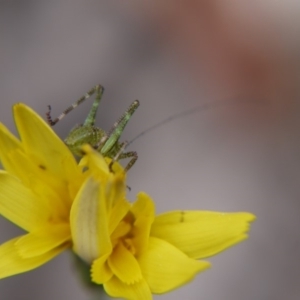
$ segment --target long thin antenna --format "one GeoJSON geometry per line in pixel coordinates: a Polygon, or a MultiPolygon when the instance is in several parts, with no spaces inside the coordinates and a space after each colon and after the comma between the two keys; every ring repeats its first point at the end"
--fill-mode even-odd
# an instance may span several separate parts
{"type": "Polygon", "coordinates": [[[177,119],[203,111],[222,106],[227,104],[227,105],[231,103],[234,104],[239,103],[250,102],[247,100],[241,101],[241,95],[240,95],[233,97],[229,98],[226,100],[219,100],[202,104],[186,110],[173,115],[168,117],[154,125],[148,128],[140,133],[127,143],[126,148],[136,140],[147,133],[148,133],[160,127],[177,119]],[[236,100],[240,100],[237,103],[236,100]]]}

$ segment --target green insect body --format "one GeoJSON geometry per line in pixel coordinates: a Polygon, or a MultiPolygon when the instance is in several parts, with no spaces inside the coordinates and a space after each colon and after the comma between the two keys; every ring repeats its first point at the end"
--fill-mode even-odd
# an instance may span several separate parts
{"type": "Polygon", "coordinates": [[[95,149],[101,153],[104,157],[108,157],[112,159],[111,167],[113,162],[126,158],[131,158],[131,159],[125,168],[126,173],[134,164],[138,157],[135,151],[124,152],[125,149],[128,143],[124,142],[120,143],[119,139],[125,127],[133,114],[139,105],[139,101],[135,100],[113,126],[107,134],[103,129],[94,126],[97,112],[104,89],[101,85],[97,85],[88,92],[69,107],[59,116],[56,119],[52,120],[51,113],[51,108],[49,105],[49,110],[46,114],[48,123],[53,126],[63,118],[71,111],[87,99],[94,94],[96,94],[96,96],[91,109],[83,124],[81,124],[73,128],[65,140],[66,144],[73,153],[78,156],[84,155],[81,149],[84,144],[90,144],[95,149]]]}

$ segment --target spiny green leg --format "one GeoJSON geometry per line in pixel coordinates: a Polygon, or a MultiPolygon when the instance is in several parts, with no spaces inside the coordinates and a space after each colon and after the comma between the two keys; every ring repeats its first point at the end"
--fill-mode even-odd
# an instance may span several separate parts
{"type": "Polygon", "coordinates": [[[96,94],[95,99],[92,105],[92,107],[83,125],[86,126],[94,126],[95,121],[98,108],[104,91],[104,88],[100,85],[98,85],[94,87],[95,91],[94,91],[96,94]]]}
{"type": "Polygon", "coordinates": [[[135,151],[131,151],[123,153],[119,156],[119,159],[129,158],[133,157],[132,158],[126,166],[125,168],[125,172],[128,172],[135,163],[137,161],[138,157],[137,152],[135,151]]]}
{"type": "Polygon", "coordinates": [[[99,105],[104,89],[101,85],[97,85],[94,87],[84,95],[75,102],[69,107],[61,114],[55,119],[53,120],[51,116],[51,107],[49,104],[48,108],[48,112],[46,113],[46,117],[48,122],[50,126],[53,126],[66,116],[66,115],[82,103],[90,97],[95,93],[96,93],[96,97],[93,103],[92,109],[91,109],[89,114],[84,123],[84,125],[94,124],[96,115],[97,109],[99,105]]]}
{"type": "Polygon", "coordinates": [[[122,153],[125,149],[128,143],[127,141],[120,143],[119,146],[120,148],[116,155],[113,157],[109,165],[109,168],[110,172],[113,172],[112,167],[114,163],[114,162],[118,161],[119,158],[122,153]]]}
{"type": "Polygon", "coordinates": [[[127,165],[124,170],[126,172],[130,171],[129,170],[134,164],[138,158],[137,152],[133,151],[126,152],[124,153],[125,148],[126,148],[128,144],[127,140],[119,145],[120,146],[120,150],[118,152],[112,160],[109,165],[109,168],[111,172],[113,172],[112,167],[114,162],[119,160],[132,157],[132,158],[127,165]]]}
{"type": "Polygon", "coordinates": [[[139,101],[135,100],[129,107],[128,109],[121,117],[117,122],[115,122],[112,128],[109,132],[106,139],[105,138],[101,140],[97,146],[98,149],[101,149],[100,152],[102,155],[106,156],[118,140],[120,137],[125,127],[133,114],[138,107],[139,105],[139,101]]]}

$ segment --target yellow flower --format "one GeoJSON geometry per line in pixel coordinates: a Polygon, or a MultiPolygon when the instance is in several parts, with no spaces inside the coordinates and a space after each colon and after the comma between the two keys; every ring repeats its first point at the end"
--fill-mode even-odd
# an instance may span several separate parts
{"type": "MultiPolygon", "coordinates": [[[[82,165],[78,165],[71,152],[46,123],[33,111],[28,107],[22,104],[15,104],[14,109],[14,117],[21,141],[14,137],[3,124],[0,124],[0,160],[5,169],[0,171],[0,214],[28,232],[5,243],[0,246],[0,278],[6,277],[33,269],[45,263],[65,249],[72,246],[70,226],[70,209],[80,188],[85,185],[90,175],[88,172],[82,172],[82,165]]],[[[103,184],[114,176],[109,170],[106,162],[98,158],[99,166],[98,179],[103,184]]]]}
{"type": "MultiPolygon", "coordinates": [[[[105,290],[110,296],[131,299],[152,299],[152,294],[159,294],[168,292],[192,280],[196,274],[211,266],[208,262],[199,260],[213,255],[247,238],[246,233],[249,229],[249,222],[253,221],[255,217],[248,213],[224,213],[205,211],[175,211],[155,216],[155,208],[152,199],[146,194],[142,192],[137,195],[137,199],[131,206],[124,198],[124,183],[116,179],[111,185],[104,187],[92,178],[79,192],[72,207],[70,218],[74,252],[90,265],[92,281],[99,284],[103,284],[105,290]]],[[[102,157],[91,150],[86,155],[88,169],[97,174],[97,160],[102,157]]]]}
{"type": "Polygon", "coordinates": [[[216,254],[237,243],[247,238],[248,224],[256,218],[251,213],[225,213],[205,211],[175,211],[155,216],[155,208],[154,203],[148,195],[142,192],[137,195],[137,200],[131,204],[125,199],[125,183],[116,176],[108,185],[104,186],[97,181],[96,176],[100,171],[98,167],[102,158],[99,154],[90,148],[85,148],[85,166],[94,175],[79,192],[71,209],[70,220],[74,252],[84,260],[91,268],[91,278],[93,282],[103,285],[105,290],[110,296],[136,300],[143,299],[152,299],[152,294],[159,294],[168,292],[192,280],[196,274],[210,267],[210,263],[199,260],[216,254]]]}
{"type": "Polygon", "coordinates": [[[152,295],[168,292],[192,280],[196,274],[210,267],[209,262],[199,260],[213,255],[247,238],[250,223],[255,217],[248,213],[224,213],[204,211],[175,211],[155,216],[154,202],[146,193],[138,193],[136,202],[130,203],[126,198],[126,183],[123,168],[114,163],[114,173],[110,172],[107,163],[101,155],[88,146],[84,146],[85,156],[78,164],[66,146],[37,114],[23,104],[16,104],[14,108],[14,116],[21,140],[17,139],[0,123],[0,159],[6,171],[0,171],[0,213],[9,220],[23,228],[28,233],[0,245],[0,278],[27,271],[39,266],[70,246],[82,260],[91,266],[91,280],[98,284],[103,284],[105,290],[110,296],[128,299],[152,299],[152,295]]]}

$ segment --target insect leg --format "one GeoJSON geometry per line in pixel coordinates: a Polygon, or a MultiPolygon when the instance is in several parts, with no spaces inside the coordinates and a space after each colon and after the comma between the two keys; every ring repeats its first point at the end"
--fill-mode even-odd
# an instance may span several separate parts
{"type": "Polygon", "coordinates": [[[134,164],[137,161],[138,157],[137,152],[133,151],[125,152],[125,153],[123,152],[127,146],[128,144],[128,142],[126,141],[120,144],[120,148],[118,152],[112,160],[109,165],[109,168],[112,173],[112,166],[115,161],[119,161],[118,160],[132,157],[132,158],[127,165],[124,170],[126,172],[130,171],[129,170],[134,164]]]}
{"type": "Polygon", "coordinates": [[[125,168],[125,172],[128,172],[135,163],[137,161],[138,157],[137,152],[135,151],[130,151],[128,152],[122,153],[119,157],[119,159],[130,158],[131,158],[131,159],[128,164],[127,164],[125,168]]]}
{"type": "MultiPolygon", "coordinates": [[[[92,111],[94,109],[95,105],[96,107],[96,111],[99,104],[104,88],[100,85],[97,85],[94,87],[70,106],[61,114],[55,119],[53,120],[51,116],[51,106],[48,106],[48,111],[46,114],[46,118],[49,125],[53,126],[66,116],[71,111],[82,103],[96,92],[96,98],[95,100],[92,108],[87,119],[88,119],[91,114],[92,116],[92,111]],[[95,102],[98,103],[98,105],[96,105],[95,104],[95,102]]],[[[94,116],[95,118],[95,114],[94,112],[94,116]]],[[[84,121],[87,122],[87,121],[88,120],[84,121]]]]}
{"type": "Polygon", "coordinates": [[[95,122],[97,112],[99,104],[101,100],[104,89],[101,85],[98,85],[93,88],[95,89],[94,91],[96,94],[95,99],[92,105],[92,107],[85,121],[84,120],[84,125],[93,126],[95,122]]]}
{"type": "Polygon", "coordinates": [[[113,172],[112,167],[113,163],[116,161],[118,161],[120,155],[122,154],[126,147],[128,143],[127,141],[126,141],[122,143],[118,146],[120,147],[118,152],[117,153],[113,158],[109,165],[109,169],[112,173],[113,172]]]}
{"type": "Polygon", "coordinates": [[[106,155],[111,149],[118,140],[122,133],[129,120],[139,105],[139,101],[135,100],[117,122],[115,122],[112,128],[109,132],[107,136],[107,140],[103,143],[102,141],[103,147],[101,149],[101,154],[106,155]]]}

